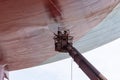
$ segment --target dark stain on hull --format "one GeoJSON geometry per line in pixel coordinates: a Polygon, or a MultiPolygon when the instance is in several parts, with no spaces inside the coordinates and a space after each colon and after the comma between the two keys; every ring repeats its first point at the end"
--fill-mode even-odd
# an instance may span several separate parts
{"type": "Polygon", "coordinates": [[[47,11],[50,18],[53,19],[54,19],[55,22],[59,22],[59,20],[62,20],[62,12],[61,8],[59,4],[59,1],[57,0],[46,0],[45,3],[45,7],[47,11]]]}

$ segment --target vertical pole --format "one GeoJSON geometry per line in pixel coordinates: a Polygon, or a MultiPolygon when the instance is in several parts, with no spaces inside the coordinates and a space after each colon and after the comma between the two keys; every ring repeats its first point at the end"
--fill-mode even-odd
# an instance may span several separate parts
{"type": "Polygon", "coordinates": [[[107,80],[94,66],[88,62],[88,61],[85,57],[81,55],[82,54],[78,52],[73,46],[68,44],[66,48],[68,49],[66,50],[70,53],[69,54],[79,66],[82,70],[83,71],[84,71],[87,76],[92,80],[107,80]]]}
{"type": "Polygon", "coordinates": [[[8,71],[6,69],[6,65],[4,65],[0,64],[0,80],[4,80],[5,78],[9,80],[8,75],[8,71]]]}

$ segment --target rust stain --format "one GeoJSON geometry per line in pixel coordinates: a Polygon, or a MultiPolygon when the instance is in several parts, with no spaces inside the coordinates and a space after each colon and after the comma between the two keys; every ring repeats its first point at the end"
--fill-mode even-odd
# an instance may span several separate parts
{"type": "Polygon", "coordinates": [[[45,7],[49,14],[49,17],[52,18],[57,22],[58,22],[57,18],[62,19],[62,15],[61,12],[62,12],[61,8],[59,4],[59,1],[57,0],[48,0],[45,2],[45,4],[46,2],[45,7]]]}

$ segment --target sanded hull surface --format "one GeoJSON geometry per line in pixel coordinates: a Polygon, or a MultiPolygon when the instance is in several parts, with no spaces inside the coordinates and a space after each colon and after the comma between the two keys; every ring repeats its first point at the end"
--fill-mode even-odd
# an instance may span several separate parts
{"type": "MultiPolygon", "coordinates": [[[[15,70],[36,66],[38,66],[49,58],[57,54],[59,54],[58,53],[54,51],[54,47],[53,34],[49,29],[54,22],[48,15],[49,13],[45,6],[45,0],[0,0],[0,52],[0,63],[5,64],[3,63],[8,64],[9,70],[15,70]]],[[[74,41],[79,40],[87,32],[101,22],[113,9],[119,2],[120,0],[59,0],[59,3],[63,14],[63,18],[62,22],[64,22],[66,28],[70,29],[71,33],[74,37],[74,41]]]]}

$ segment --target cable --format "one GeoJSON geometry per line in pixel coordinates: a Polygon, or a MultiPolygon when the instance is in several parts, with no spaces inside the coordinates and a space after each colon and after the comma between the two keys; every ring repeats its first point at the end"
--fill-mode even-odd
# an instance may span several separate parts
{"type": "Polygon", "coordinates": [[[73,80],[73,59],[71,57],[71,80],[73,80]]]}

